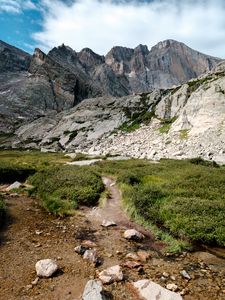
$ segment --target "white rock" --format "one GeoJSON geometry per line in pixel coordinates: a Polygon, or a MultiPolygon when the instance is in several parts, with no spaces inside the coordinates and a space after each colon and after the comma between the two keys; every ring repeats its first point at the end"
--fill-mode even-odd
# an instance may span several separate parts
{"type": "Polygon", "coordinates": [[[44,259],[39,261],[38,261],[35,266],[37,274],[37,276],[42,277],[50,277],[58,270],[58,266],[54,260],[50,259],[44,259]]]}
{"type": "Polygon", "coordinates": [[[21,183],[17,181],[15,182],[8,187],[7,186],[6,191],[10,191],[14,189],[18,189],[21,185],[21,183]]]}
{"type": "Polygon", "coordinates": [[[85,300],[106,300],[106,297],[102,294],[103,290],[102,282],[98,280],[89,280],[86,285],[83,294],[82,299],[85,300]]]}
{"type": "Polygon", "coordinates": [[[139,296],[143,298],[143,300],[182,300],[182,298],[179,294],[172,292],[149,280],[145,279],[144,280],[140,280],[136,282],[133,283],[133,285],[139,294],[139,296]]]}
{"type": "Polygon", "coordinates": [[[123,280],[123,274],[119,265],[117,265],[108,268],[99,273],[99,279],[105,284],[109,284],[114,282],[118,282],[123,280]]]}
{"type": "Polygon", "coordinates": [[[94,264],[97,264],[99,262],[99,258],[98,258],[96,250],[86,250],[83,255],[83,259],[87,260],[94,264]]]}
{"type": "Polygon", "coordinates": [[[166,288],[171,291],[176,292],[178,290],[178,286],[175,284],[167,284],[166,288]]]}
{"type": "Polygon", "coordinates": [[[140,240],[144,239],[144,235],[136,230],[134,229],[128,229],[130,230],[126,230],[124,233],[124,238],[130,240],[140,240]]]}
{"type": "Polygon", "coordinates": [[[180,273],[184,278],[190,280],[191,278],[189,274],[184,270],[183,269],[180,273]]]}
{"type": "Polygon", "coordinates": [[[117,225],[114,221],[110,220],[103,220],[102,224],[100,225],[104,227],[116,226],[117,225]]]}

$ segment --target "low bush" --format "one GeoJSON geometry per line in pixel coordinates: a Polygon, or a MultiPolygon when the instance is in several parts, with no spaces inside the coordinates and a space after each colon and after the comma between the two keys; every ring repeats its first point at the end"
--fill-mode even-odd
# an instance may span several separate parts
{"type": "Polygon", "coordinates": [[[104,189],[104,186],[100,177],[86,167],[64,166],[56,166],[47,168],[38,172],[29,178],[28,182],[36,188],[32,192],[42,200],[43,206],[47,211],[57,215],[63,215],[68,214],[70,210],[76,208],[80,205],[88,205],[86,206],[96,205],[101,193],[104,189]]]}
{"type": "Polygon", "coordinates": [[[216,245],[225,246],[225,221],[224,217],[225,213],[225,169],[213,163],[198,158],[196,159],[179,161],[175,160],[161,160],[160,163],[154,164],[146,161],[136,160],[113,162],[102,162],[98,164],[98,169],[100,173],[104,173],[112,174],[117,177],[122,191],[124,206],[132,217],[149,225],[156,224],[163,232],[172,234],[175,237],[192,241],[216,245]]]}

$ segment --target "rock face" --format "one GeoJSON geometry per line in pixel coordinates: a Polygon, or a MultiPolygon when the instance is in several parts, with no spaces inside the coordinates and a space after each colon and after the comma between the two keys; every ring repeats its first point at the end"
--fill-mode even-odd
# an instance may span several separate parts
{"type": "Polygon", "coordinates": [[[64,44],[54,48],[47,54],[43,53],[40,49],[36,49],[33,56],[5,43],[0,40],[0,80],[1,84],[0,91],[0,115],[1,119],[0,126],[1,139],[8,141],[8,137],[13,134],[16,128],[40,117],[72,108],[85,98],[91,98],[99,96],[112,96],[119,97],[139,92],[145,92],[155,88],[167,88],[175,84],[179,84],[210,70],[215,66],[219,59],[205,55],[191,49],[179,42],[168,40],[157,45],[149,51],[147,46],[140,45],[134,49],[130,49],[123,47],[115,47],[104,57],[95,53],[90,49],[86,48],[78,53],[64,44]]]}
{"type": "Polygon", "coordinates": [[[0,55],[0,63],[5,64],[0,73],[0,147],[52,150],[57,151],[61,150],[81,152],[98,155],[103,154],[118,154],[122,156],[153,159],[168,158],[183,158],[200,156],[207,159],[212,159],[221,163],[225,162],[224,142],[225,138],[224,122],[225,84],[225,65],[222,61],[215,65],[219,60],[199,53],[178,42],[168,40],[157,45],[149,51],[146,46],[141,45],[134,49],[115,47],[104,57],[96,54],[87,48],[78,53],[65,45],[52,49],[47,55],[37,48],[32,58],[27,54],[15,48],[4,43],[0,43],[0,48],[6,48],[12,60],[12,66],[2,60],[6,57],[0,55]],[[155,89],[147,93],[143,93],[121,97],[116,97],[139,91],[143,91],[158,87],[164,87],[183,82],[211,69],[208,73],[176,87],[165,89],[155,89]],[[127,133],[123,131],[129,129],[132,124],[140,128],[132,132],[127,133]],[[18,56],[18,63],[13,62],[18,56]]]}
{"type": "Polygon", "coordinates": [[[35,266],[37,274],[37,276],[42,277],[47,277],[47,278],[52,276],[58,269],[58,267],[55,261],[51,259],[44,259],[39,261],[38,261],[35,266]]]}
{"type": "Polygon", "coordinates": [[[140,297],[142,297],[143,300],[182,300],[182,297],[178,294],[170,291],[151,281],[146,279],[147,280],[143,279],[145,280],[140,280],[132,284],[137,291],[140,297]]]}
{"type": "Polygon", "coordinates": [[[24,71],[28,70],[30,63],[31,59],[31,55],[4,42],[0,40],[0,73],[9,72],[24,71]]]}

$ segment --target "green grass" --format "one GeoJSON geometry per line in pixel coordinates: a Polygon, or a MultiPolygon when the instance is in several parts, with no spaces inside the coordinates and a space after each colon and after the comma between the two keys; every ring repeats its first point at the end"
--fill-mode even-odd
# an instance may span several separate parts
{"type": "Polygon", "coordinates": [[[69,158],[64,156],[64,154],[58,153],[42,153],[38,151],[29,151],[7,150],[0,150],[0,183],[11,183],[15,181],[19,181],[24,182],[29,176],[33,174],[38,170],[44,169],[49,166],[53,165],[62,164],[66,162],[72,160],[69,158]]]}
{"type": "Polygon", "coordinates": [[[97,204],[101,193],[104,189],[104,186],[102,182],[101,177],[86,167],[68,166],[56,166],[47,168],[38,172],[28,179],[28,182],[35,187],[33,193],[36,197],[40,198],[43,206],[48,211],[56,215],[66,215],[71,213],[71,210],[78,208],[79,205],[85,205],[89,206],[97,204]]]}
{"type": "Polygon", "coordinates": [[[65,157],[63,153],[43,153],[39,151],[29,151],[9,150],[0,150],[0,166],[2,164],[1,163],[8,164],[20,167],[25,167],[34,168],[37,170],[43,169],[49,166],[58,164],[62,164],[66,162],[71,160],[70,158],[66,157],[65,157]]]}
{"type": "MultiPolygon", "coordinates": [[[[40,199],[43,206],[46,210],[56,215],[65,215],[82,205],[96,205],[104,188],[101,178],[102,174],[117,177],[117,182],[121,189],[124,207],[132,218],[150,228],[158,238],[163,239],[173,253],[179,251],[187,247],[187,242],[198,242],[213,245],[225,246],[225,166],[220,167],[213,162],[204,161],[200,158],[180,161],[174,160],[162,160],[157,164],[142,160],[114,161],[102,161],[92,166],[83,167],[62,165],[66,159],[61,154],[32,152],[4,151],[0,153],[1,166],[11,163],[15,166],[22,166],[26,168],[34,168],[37,172],[29,178],[28,182],[34,186],[33,195],[40,199]]],[[[2,210],[4,212],[4,203],[1,199],[2,210]]]]}
{"type": "MultiPolygon", "coordinates": [[[[192,241],[215,245],[225,246],[225,221],[224,217],[225,213],[225,169],[209,162],[205,162],[200,159],[194,159],[190,161],[161,160],[159,164],[153,164],[139,160],[135,160],[115,162],[104,162],[98,163],[98,172],[116,175],[122,191],[124,207],[134,219],[139,220],[150,226],[155,225],[160,229],[160,235],[164,238],[169,235],[184,241],[182,248],[186,241],[192,241]]],[[[171,248],[178,249],[178,244],[171,243],[171,248]]]]}
{"type": "Polygon", "coordinates": [[[159,128],[159,132],[162,134],[167,134],[169,131],[173,123],[176,121],[177,117],[172,117],[174,118],[169,118],[161,119],[161,125],[163,125],[159,128]]]}

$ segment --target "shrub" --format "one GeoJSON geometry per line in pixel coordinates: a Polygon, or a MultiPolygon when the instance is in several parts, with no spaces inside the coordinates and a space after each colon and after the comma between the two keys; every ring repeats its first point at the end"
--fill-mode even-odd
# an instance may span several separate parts
{"type": "Polygon", "coordinates": [[[63,215],[68,213],[72,209],[76,208],[80,205],[88,205],[86,206],[96,205],[101,193],[104,189],[104,186],[100,177],[86,167],[68,166],[57,166],[55,167],[50,167],[36,173],[36,174],[29,178],[29,183],[35,186],[33,193],[37,195],[42,201],[44,208],[50,212],[57,215],[63,215]]]}

